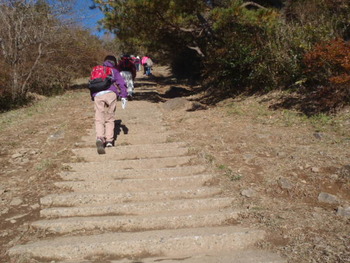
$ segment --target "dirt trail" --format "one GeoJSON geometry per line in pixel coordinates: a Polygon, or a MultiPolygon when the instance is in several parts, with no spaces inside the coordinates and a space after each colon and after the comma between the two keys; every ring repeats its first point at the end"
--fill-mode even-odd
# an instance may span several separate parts
{"type": "MultiPolygon", "coordinates": [[[[93,108],[85,89],[69,92],[65,95],[39,102],[36,106],[0,116],[0,128],[3,136],[0,140],[1,183],[0,262],[23,263],[54,262],[59,263],[156,262],[223,263],[346,262],[350,259],[349,240],[349,219],[347,212],[349,208],[350,192],[348,160],[350,156],[347,133],[341,134],[330,129],[318,130],[287,112],[270,112],[256,98],[226,101],[216,107],[209,108],[194,101],[196,96],[190,96],[190,89],[170,77],[163,78],[164,68],[159,68],[157,79],[137,78],[136,100],[130,101],[125,111],[118,104],[116,125],[117,147],[108,149],[106,155],[98,155],[94,143],[93,108]],[[175,95],[188,96],[179,99],[175,95]],[[325,194],[321,201],[319,193],[325,194]]],[[[272,97],[262,97],[260,101],[270,101],[272,97]]]]}
{"type": "MultiPolygon", "coordinates": [[[[30,229],[46,234],[42,238],[9,248],[9,255],[13,262],[136,262],[205,262],[232,262],[253,263],[261,262],[278,263],[287,262],[275,254],[254,248],[255,243],[265,237],[266,231],[235,222],[241,211],[234,198],[222,195],[222,190],[216,182],[216,175],[212,173],[191,149],[189,144],[174,139],[174,134],[164,120],[161,104],[140,100],[129,101],[127,110],[118,110],[116,147],[108,148],[105,155],[98,155],[94,143],[94,132],[92,128],[72,150],[79,162],[65,164],[68,170],[60,173],[61,179],[53,184],[62,191],[44,196],[40,199],[40,219],[30,223],[30,229]]],[[[146,87],[138,87],[136,93],[155,92],[152,88],[153,82],[148,82],[146,87]]]]}

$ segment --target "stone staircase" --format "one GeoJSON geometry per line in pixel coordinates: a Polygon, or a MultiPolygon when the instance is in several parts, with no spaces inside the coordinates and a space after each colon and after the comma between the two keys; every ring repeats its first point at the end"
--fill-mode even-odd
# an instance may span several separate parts
{"type": "Polygon", "coordinates": [[[41,198],[41,220],[31,223],[32,227],[46,233],[46,237],[39,241],[15,246],[8,251],[14,262],[59,262],[63,263],[112,262],[195,262],[273,263],[287,262],[273,253],[254,249],[254,244],[266,237],[263,230],[246,228],[235,223],[240,211],[235,208],[235,199],[222,196],[220,188],[211,183],[216,176],[206,171],[206,167],[199,162],[186,144],[169,140],[171,133],[162,121],[162,112],[159,105],[144,101],[131,101],[125,111],[118,109],[117,118],[123,120],[119,123],[120,131],[114,148],[106,148],[106,155],[98,155],[94,144],[95,140],[93,131],[84,137],[82,146],[73,150],[74,154],[86,161],[67,164],[71,169],[60,174],[63,180],[54,184],[68,191],[63,194],[53,194],[41,198]]]}

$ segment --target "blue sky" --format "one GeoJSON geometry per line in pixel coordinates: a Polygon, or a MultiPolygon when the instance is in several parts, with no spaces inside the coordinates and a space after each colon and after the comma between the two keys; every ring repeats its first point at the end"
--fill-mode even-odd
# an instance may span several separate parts
{"type": "Polygon", "coordinates": [[[92,33],[95,35],[99,36],[103,36],[103,32],[99,32],[97,29],[97,21],[103,18],[103,13],[98,9],[89,9],[89,5],[90,6],[93,4],[92,0],[76,0],[75,9],[75,10],[77,14],[77,19],[82,25],[83,26],[88,28],[91,29],[92,33]]]}

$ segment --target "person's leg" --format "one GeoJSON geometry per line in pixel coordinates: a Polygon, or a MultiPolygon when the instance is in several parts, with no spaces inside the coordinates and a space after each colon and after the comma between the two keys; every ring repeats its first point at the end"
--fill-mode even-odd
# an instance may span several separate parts
{"type": "Polygon", "coordinates": [[[132,96],[133,88],[132,80],[132,76],[131,72],[127,71],[121,71],[120,73],[124,80],[127,86],[127,89],[128,95],[132,96]]]}
{"type": "Polygon", "coordinates": [[[103,95],[101,96],[105,96],[105,100],[107,107],[106,106],[105,121],[105,130],[106,142],[113,142],[114,140],[114,136],[115,118],[115,114],[117,101],[117,97],[115,93],[111,92],[103,95]]]}
{"type": "Polygon", "coordinates": [[[94,101],[95,113],[95,120],[96,140],[97,152],[100,154],[105,154],[104,143],[105,145],[105,124],[104,126],[105,120],[105,103],[104,101],[103,96],[100,96],[95,97],[94,101]]]}
{"type": "Polygon", "coordinates": [[[105,140],[105,106],[104,95],[102,95],[94,98],[95,118],[95,122],[96,138],[99,138],[105,140]]]}
{"type": "Polygon", "coordinates": [[[132,78],[132,76],[130,80],[130,84],[131,96],[135,95],[134,94],[134,82],[132,78]]]}
{"type": "Polygon", "coordinates": [[[134,89],[133,84],[132,76],[131,72],[126,72],[125,77],[125,81],[127,85],[127,91],[129,96],[132,96],[133,94],[133,87],[134,89]]]}

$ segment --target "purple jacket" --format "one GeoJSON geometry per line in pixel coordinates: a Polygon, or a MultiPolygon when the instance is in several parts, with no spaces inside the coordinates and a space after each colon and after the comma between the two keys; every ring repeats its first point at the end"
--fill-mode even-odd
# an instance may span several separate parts
{"type": "MultiPolygon", "coordinates": [[[[103,66],[111,67],[112,69],[112,82],[113,84],[106,90],[110,90],[114,92],[119,96],[123,98],[127,98],[128,93],[127,92],[127,87],[125,82],[123,78],[120,74],[119,72],[110,62],[106,61],[103,64],[103,66]]],[[[94,96],[98,93],[94,93],[93,92],[92,97],[96,97],[94,96]]]]}

